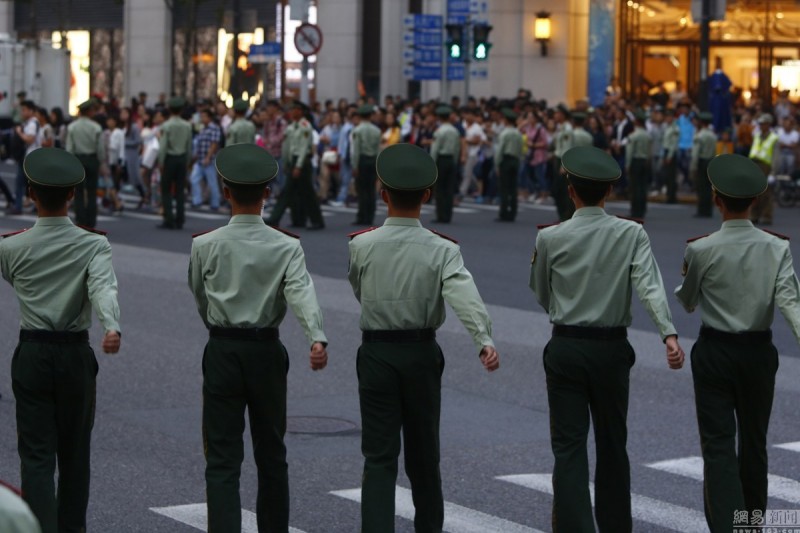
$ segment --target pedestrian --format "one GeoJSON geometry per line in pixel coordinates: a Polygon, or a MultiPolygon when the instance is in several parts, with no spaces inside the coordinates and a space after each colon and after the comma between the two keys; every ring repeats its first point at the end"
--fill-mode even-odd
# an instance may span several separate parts
{"type": "Polygon", "coordinates": [[[191,202],[192,208],[200,208],[203,202],[203,183],[207,188],[210,198],[210,208],[213,212],[220,208],[220,192],[215,163],[215,159],[222,136],[221,128],[214,122],[211,109],[204,109],[200,114],[200,120],[203,128],[197,136],[194,145],[194,163],[190,178],[192,198],[191,202]]]}
{"type": "Polygon", "coordinates": [[[708,112],[700,112],[696,118],[696,130],[691,151],[691,160],[690,169],[694,176],[697,199],[697,211],[694,217],[707,218],[712,217],[712,210],[711,186],[707,179],[707,169],[711,159],[715,157],[717,138],[709,127],[713,120],[713,115],[708,112]]]}
{"type": "Polygon", "coordinates": [[[185,202],[186,176],[192,152],[192,125],[180,116],[187,102],[181,97],[171,97],[168,102],[170,118],[160,126],[160,131],[158,159],[161,178],[162,215],[164,220],[156,228],[163,229],[182,229],[185,219],[185,202]],[[175,206],[173,211],[173,197],[175,206]]]}
{"type": "Polygon", "coordinates": [[[556,125],[556,130],[553,137],[554,151],[553,166],[554,176],[552,184],[553,190],[553,195],[560,222],[570,218],[575,210],[574,205],[570,201],[568,193],[568,184],[566,176],[562,171],[561,159],[566,151],[573,147],[573,129],[569,119],[570,114],[568,109],[564,106],[560,106],[555,110],[554,117],[556,125]]]}
{"type": "Polygon", "coordinates": [[[332,110],[327,113],[325,118],[326,124],[320,132],[320,172],[318,178],[318,196],[321,202],[327,204],[331,196],[335,195],[337,188],[337,182],[342,181],[339,177],[341,165],[341,155],[338,151],[339,141],[342,129],[342,118],[338,110],[332,110]]]}
{"type": "Polygon", "coordinates": [[[250,109],[249,104],[246,100],[238,99],[233,104],[233,109],[235,116],[234,121],[227,130],[226,139],[226,146],[242,143],[246,143],[255,144],[256,128],[252,121],[246,118],[246,112],[250,109]]]}
{"type": "Polygon", "coordinates": [[[755,204],[750,211],[750,219],[754,224],[772,225],[774,208],[773,201],[773,183],[772,171],[775,154],[775,149],[779,141],[779,135],[772,129],[773,117],[768,113],[764,113],[758,119],[758,126],[753,133],[753,141],[750,151],[749,156],[761,169],[764,175],[768,177],[768,186],[764,194],[759,195],[755,204]]]}
{"type": "Polygon", "coordinates": [[[506,125],[500,135],[495,155],[495,160],[497,164],[496,171],[498,178],[500,201],[499,215],[496,221],[505,222],[514,222],[517,214],[518,202],[516,186],[523,153],[524,142],[522,134],[515,125],[518,116],[511,108],[503,108],[501,112],[506,125]]]}
{"type": "Polygon", "coordinates": [[[95,228],[97,216],[97,191],[100,167],[101,161],[105,161],[105,154],[102,127],[93,120],[96,103],[92,98],[79,105],[79,117],[67,127],[66,150],[74,154],[82,164],[85,172],[85,179],[80,181],[76,186],[74,202],[75,217],[78,224],[91,228],[95,228]]]}
{"type": "Polygon", "coordinates": [[[35,116],[37,108],[36,104],[30,100],[22,100],[19,106],[20,123],[15,126],[14,133],[14,142],[19,148],[11,148],[18,163],[15,183],[14,208],[9,214],[18,215],[22,214],[25,203],[27,183],[23,168],[23,162],[25,157],[38,147],[37,140],[39,129],[39,123],[35,116]]]}
{"type": "MultiPolygon", "coordinates": [[[[459,189],[459,195],[462,199],[467,196],[474,184],[477,185],[476,180],[476,167],[478,163],[482,144],[488,140],[481,124],[480,114],[469,108],[464,108],[463,112],[465,133],[464,140],[466,147],[466,155],[461,183],[459,189]]],[[[479,194],[476,189],[475,195],[479,194]]]]}
{"type": "Polygon", "coordinates": [[[374,106],[364,105],[358,109],[358,123],[352,131],[352,161],[354,162],[353,175],[356,181],[356,192],[358,204],[358,209],[354,225],[372,226],[374,220],[376,205],[376,176],[375,162],[380,149],[381,139],[381,130],[370,121],[374,113],[374,106]]]}
{"type": "Polygon", "coordinates": [[[451,306],[471,335],[485,368],[490,372],[499,368],[499,358],[491,337],[491,321],[471,276],[465,267],[458,245],[446,237],[424,228],[419,221],[421,206],[428,201],[437,178],[437,166],[424,149],[401,142],[382,151],[377,160],[377,172],[383,186],[381,197],[388,207],[389,215],[383,226],[351,234],[349,277],[355,296],[361,303],[362,343],[357,357],[364,463],[361,512],[361,533],[390,533],[394,531],[395,488],[402,431],[405,463],[416,511],[414,522],[416,531],[442,532],[444,515],[439,462],[439,428],[443,355],[436,341],[436,331],[445,320],[445,300],[451,306]]]}
{"type": "Polygon", "coordinates": [[[620,167],[608,153],[594,147],[575,147],[565,153],[562,162],[568,181],[568,192],[577,209],[572,219],[550,227],[540,227],[532,260],[530,285],[540,305],[549,313],[554,335],[543,351],[550,413],[551,445],[555,460],[553,480],[554,498],[552,521],[554,533],[583,533],[596,531],[590,494],[587,442],[591,414],[594,425],[597,459],[595,482],[595,517],[600,531],[630,533],[632,529],[630,482],[630,467],[626,449],[630,370],[635,360],[635,354],[627,339],[627,329],[631,323],[631,292],[636,291],[666,344],[668,365],[675,370],[682,366],[684,355],[678,343],[660,273],[650,248],[648,236],[640,224],[608,215],[604,209],[605,203],[621,173],[620,167]]]}
{"type": "Polygon", "coordinates": [[[124,205],[118,196],[121,189],[122,174],[124,170],[125,144],[125,132],[119,125],[118,115],[111,113],[106,118],[106,131],[104,132],[105,150],[107,157],[106,165],[102,166],[107,172],[108,181],[106,184],[106,189],[108,193],[110,212],[118,214],[124,210],[124,205]]]}
{"type": "MultiPolygon", "coordinates": [[[[680,133],[678,147],[678,167],[683,176],[684,183],[690,181],[690,163],[692,159],[692,151],[695,132],[695,126],[690,113],[690,106],[687,102],[683,101],[677,105],[678,113],[678,117],[676,121],[678,125],[680,133]]],[[[676,91],[678,86],[676,84],[676,91]]]]}
{"type": "Polygon", "coordinates": [[[330,201],[330,205],[334,207],[341,207],[347,205],[349,197],[353,171],[352,162],[352,134],[357,118],[356,110],[354,106],[348,106],[346,109],[345,121],[339,134],[337,149],[339,157],[339,163],[340,185],[337,198],[330,201]]]}
{"type": "Polygon", "coordinates": [[[771,326],[776,304],[800,341],[800,285],[794,271],[788,238],[757,229],[748,219],[751,208],[768,188],[766,176],[756,163],[741,155],[721,155],[712,160],[708,168],[708,178],[714,190],[714,202],[723,219],[721,230],[689,241],[685,253],[682,284],[675,290],[676,297],[689,313],[700,307],[702,327],[690,354],[697,415],[704,466],[704,497],[706,518],[711,533],[728,533],[744,522],[734,518],[742,513],[747,517],[766,516],[768,497],[767,433],[775,388],[775,378],[779,363],[778,353],[772,342],[771,326]]]}
{"type": "Polygon", "coordinates": [[[289,304],[296,314],[311,346],[310,357],[312,371],[322,369],[327,365],[326,338],[313,283],[306,269],[303,250],[297,237],[268,227],[261,218],[264,200],[269,196],[268,183],[277,176],[278,164],[263,148],[245,143],[226,147],[217,154],[216,167],[222,177],[224,197],[230,202],[232,216],[228,225],[206,234],[196,235],[193,240],[188,278],[201,318],[210,332],[203,358],[203,439],[206,458],[206,487],[209,533],[239,532],[242,524],[239,479],[244,453],[242,436],[245,428],[245,409],[249,415],[253,451],[258,473],[256,512],[259,531],[287,532],[289,527],[289,493],[285,443],[287,374],[290,361],[278,331],[289,304]]]}
{"type": "Polygon", "coordinates": [[[432,222],[441,223],[451,223],[452,217],[457,171],[456,161],[459,161],[461,142],[460,134],[451,122],[452,108],[448,106],[438,106],[435,111],[440,120],[440,124],[434,133],[430,154],[438,169],[438,177],[435,190],[436,217],[432,222]]]}
{"type": "MultiPolygon", "coordinates": [[[[277,186],[278,192],[282,193],[285,187],[286,174],[283,167],[288,163],[282,160],[282,147],[284,140],[287,122],[283,117],[283,110],[279,101],[274,99],[267,102],[266,111],[266,116],[263,125],[262,139],[264,140],[265,149],[278,161],[279,167],[279,174],[275,181],[277,186]]],[[[273,191],[272,196],[275,196],[275,187],[273,186],[273,191]]]]}
{"type": "Polygon", "coordinates": [[[149,203],[148,195],[142,182],[141,167],[141,156],[143,143],[141,130],[138,124],[132,120],[131,109],[126,107],[120,110],[120,126],[123,130],[124,134],[124,160],[126,180],[128,184],[136,189],[140,196],[140,198],[137,210],[141,209],[149,203]]]}
{"type": "Polygon", "coordinates": [[[787,175],[791,176],[794,172],[796,167],[797,151],[800,144],[800,133],[795,126],[795,119],[790,116],[783,119],[782,126],[777,130],[778,138],[779,157],[774,166],[776,175],[787,175]]]}
{"type": "Polygon", "coordinates": [[[104,353],[117,353],[120,346],[119,308],[117,301],[117,287],[108,240],[96,230],[77,228],[68,217],[67,204],[74,197],[76,185],[85,178],[85,168],[73,154],[56,148],[40,148],[28,155],[23,165],[38,217],[32,229],[5,236],[0,245],[0,271],[16,292],[21,314],[19,341],[12,360],[12,386],[15,397],[19,455],[21,464],[21,489],[43,532],[85,531],[90,479],[90,444],[95,412],[97,361],[90,345],[88,332],[93,307],[105,331],[102,346],[104,353]],[[53,480],[58,461],[58,488],[53,480]]]}
{"type": "Polygon", "coordinates": [[[663,180],[666,187],[666,203],[671,204],[677,203],[677,181],[678,159],[678,150],[680,135],[680,128],[675,120],[674,111],[671,109],[667,109],[664,114],[665,128],[663,132],[662,146],[663,150],[661,170],[663,174],[663,180]]]}
{"type": "Polygon", "coordinates": [[[313,188],[312,173],[312,126],[305,116],[307,108],[301,101],[295,101],[292,107],[291,114],[292,123],[285,129],[285,137],[282,147],[282,159],[285,164],[284,169],[288,173],[286,187],[269,217],[266,221],[268,225],[278,227],[283,214],[287,207],[291,206],[292,214],[292,227],[306,227],[306,220],[310,218],[311,226],[307,229],[318,230],[325,227],[317,196],[313,188]]]}
{"type": "Polygon", "coordinates": [[[634,218],[643,219],[646,213],[647,205],[648,184],[650,179],[652,148],[652,138],[645,128],[646,115],[641,110],[635,114],[634,123],[634,130],[628,137],[625,152],[625,164],[629,181],[629,192],[631,209],[630,216],[634,218]]]}

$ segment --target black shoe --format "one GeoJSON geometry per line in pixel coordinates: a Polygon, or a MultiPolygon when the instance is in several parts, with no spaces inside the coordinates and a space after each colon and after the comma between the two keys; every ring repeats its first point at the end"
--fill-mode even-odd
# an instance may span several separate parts
{"type": "Polygon", "coordinates": [[[323,224],[313,224],[306,229],[311,230],[321,230],[325,228],[325,225],[323,224]]]}
{"type": "Polygon", "coordinates": [[[157,229],[167,229],[171,230],[176,228],[175,227],[173,224],[169,223],[162,223],[156,226],[157,229]]]}

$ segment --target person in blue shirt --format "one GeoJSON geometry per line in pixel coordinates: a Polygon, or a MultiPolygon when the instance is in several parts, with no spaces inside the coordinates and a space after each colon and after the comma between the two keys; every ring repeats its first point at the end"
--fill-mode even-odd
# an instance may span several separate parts
{"type": "Polygon", "coordinates": [[[689,112],[689,105],[685,103],[678,104],[679,115],[676,121],[678,125],[680,132],[678,147],[678,167],[683,176],[684,183],[689,180],[689,170],[691,158],[691,151],[694,139],[695,128],[689,112]]]}

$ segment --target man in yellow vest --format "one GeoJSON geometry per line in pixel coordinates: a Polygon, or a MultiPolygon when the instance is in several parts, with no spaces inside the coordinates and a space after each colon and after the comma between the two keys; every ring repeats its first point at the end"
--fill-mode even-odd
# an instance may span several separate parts
{"type": "Polygon", "coordinates": [[[754,224],[771,225],[773,220],[773,185],[772,168],[774,149],[778,140],[778,135],[772,128],[773,119],[770,114],[766,113],[760,116],[758,120],[758,127],[754,132],[749,158],[755,162],[768,178],[769,185],[764,193],[760,195],[751,210],[750,219],[754,224]]]}

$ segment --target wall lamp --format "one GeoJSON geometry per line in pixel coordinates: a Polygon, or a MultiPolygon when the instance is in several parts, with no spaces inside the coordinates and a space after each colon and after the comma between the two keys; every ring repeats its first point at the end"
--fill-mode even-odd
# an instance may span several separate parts
{"type": "Polygon", "coordinates": [[[534,30],[535,39],[541,44],[541,56],[544,57],[548,55],[547,45],[551,38],[551,24],[550,13],[545,11],[539,11],[536,15],[534,30]]]}

